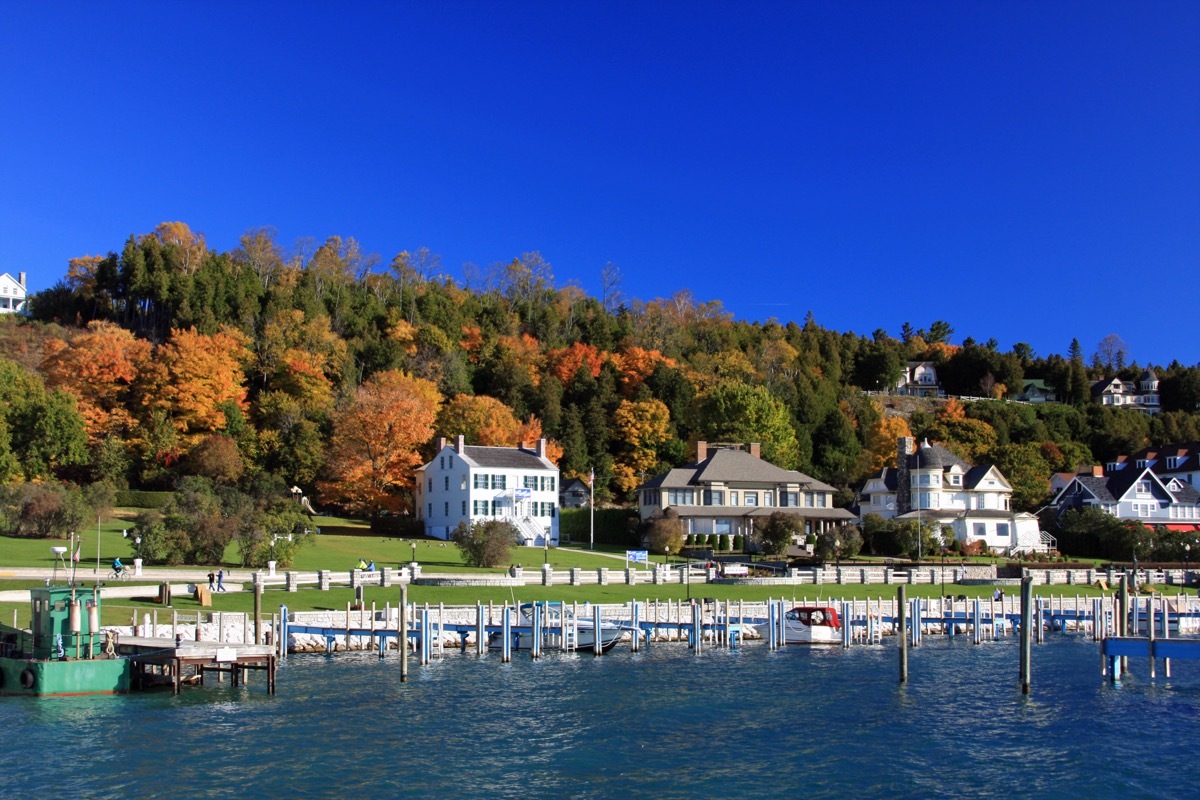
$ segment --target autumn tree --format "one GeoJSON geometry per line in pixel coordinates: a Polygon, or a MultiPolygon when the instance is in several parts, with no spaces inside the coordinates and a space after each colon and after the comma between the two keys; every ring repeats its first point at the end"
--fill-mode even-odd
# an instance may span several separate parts
{"type": "Polygon", "coordinates": [[[770,555],[786,555],[788,549],[796,539],[803,534],[803,521],[798,517],[777,511],[764,518],[756,518],[754,524],[755,537],[760,543],[766,553],[770,555]]]}
{"type": "Polygon", "coordinates": [[[158,348],[152,363],[146,367],[139,382],[143,407],[149,411],[158,410],[165,412],[178,432],[188,441],[198,440],[202,435],[223,429],[227,421],[222,405],[228,401],[244,409],[246,400],[243,367],[249,360],[248,341],[244,335],[231,328],[208,336],[193,329],[173,330],[170,341],[158,348]]]}
{"type": "Polygon", "coordinates": [[[89,442],[94,444],[108,434],[120,435],[128,433],[136,423],[130,409],[133,387],[150,356],[151,346],[148,342],[135,338],[132,333],[107,321],[92,321],[84,332],[74,336],[67,342],[57,339],[50,340],[45,344],[42,371],[50,388],[63,388],[75,397],[86,428],[89,442]]]}
{"type": "Polygon", "coordinates": [[[483,446],[516,446],[520,440],[521,425],[510,407],[492,397],[459,394],[443,406],[437,420],[437,429],[441,434],[451,438],[462,434],[469,444],[483,446]]]}
{"type": "Polygon", "coordinates": [[[644,401],[622,400],[615,413],[613,421],[615,437],[622,447],[613,466],[613,479],[620,492],[629,492],[643,480],[645,472],[654,468],[658,462],[658,449],[670,436],[670,423],[669,412],[665,404],[655,398],[644,401]]]}
{"type": "Polygon", "coordinates": [[[876,423],[867,432],[863,455],[865,473],[872,473],[889,466],[894,466],[896,461],[898,440],[912,435],[907,419],[899,415],[891,416],[881,415],[876,423]]]}
{"type": "Polygon", "coordinates": [[[663,554],[681,554],[684,543],[684,535],[678,512],[671,508],[666,508],[661,513],[657,512],[640,525],[641,538],[652,552],[663,554]]]}
{"type": "Polygon", "coordinates": [[[326,479],[317,484],[323,500],[344,506],[347,510],[376,516],[382,511],[396,512],[411,508],[411,485],[414,468],[420,464],[419,447],[430,440],[443,398],[433,383],[398,371],[386,371],[372,376],[358,388],[349,402],[335,412],[333,433],[326,462],[326,479]]]}

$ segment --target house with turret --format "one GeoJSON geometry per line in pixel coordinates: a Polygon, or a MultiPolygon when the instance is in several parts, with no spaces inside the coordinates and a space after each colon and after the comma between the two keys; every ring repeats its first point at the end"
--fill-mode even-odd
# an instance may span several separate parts
{"type": "Polygon", "coordinates": [[[874,513],[886,519],[912,520],[926,525],[933,524],[964,544],[982,542],[989,551],[1011,553],[1053,549],[1053,539],[1040,531],[1037,517],[1028,513],[1014,512],[1011,506],[1012,487],[999,469],[992,465],[973,466],[943,446],[926,441],[917,449],[911,436],[898,440],[896,467],[886,467],[868,478],[860,492],[859,519],[874,513]]]}

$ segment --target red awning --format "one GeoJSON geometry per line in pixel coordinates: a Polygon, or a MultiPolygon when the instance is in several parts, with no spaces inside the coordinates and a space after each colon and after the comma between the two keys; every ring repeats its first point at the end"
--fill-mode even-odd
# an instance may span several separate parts
{"type": "Polygon", "coordinates": [[[1182,532],[1193,532],[1200,531],[1200,525],[1194,524],[1165,524],[1161,526],[1168,530],[1182,532]]]}

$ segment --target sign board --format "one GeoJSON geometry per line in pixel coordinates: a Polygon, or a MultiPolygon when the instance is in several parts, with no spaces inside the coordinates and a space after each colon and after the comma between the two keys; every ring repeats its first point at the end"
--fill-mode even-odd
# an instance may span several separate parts
{"type": "Polygon", "coordinates": [[[648,551],[642,550],[627,550],[625,557],[627,561],[645,563],[649,563],[648,555],[648,551]]]}
{"type": "Polygon", "coordinates": [[[516,488],[514,491],[514,495],[517,500],[527,500],[531,498],[532,494],[532,490],[525,488],[516,488]]]}
{"type": "Polygon", "coordinates": [[[237,660],[237,650],[234,648],[223,647],[225,648],[217,648],[215,655],[215,660],[219,663],[233,662],[237,660]]]}
{"type": "Polygon", "coordinates": [[[744,564],[729,564],[724,566],[724,571],[727,576],[747,576],[749,573],[748,567],[744,564]]]}

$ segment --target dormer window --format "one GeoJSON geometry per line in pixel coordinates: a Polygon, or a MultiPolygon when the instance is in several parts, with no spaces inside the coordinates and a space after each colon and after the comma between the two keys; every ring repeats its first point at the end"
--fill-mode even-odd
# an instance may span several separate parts
{"type": "Polygon", "coordinates": [[[1148,495],[1151,491],[1151,483],[1147,480],[1139,480],[1136,485],[1136,493],[1140,495],[1148,495]]]}
{"type": "Polygon", "coordinates": [[[950,482],[951,486],[962,486],[962,476],[957,474],[950,474],[950,482]]]}
{"type": "Polygon", "coordinates": [[[1119,462],[1109,462],[1106,466],[1106,471],[1113,472],[1117,471],[1119,468],[1119,462]]]}
{"type": "Polygon", "coordinates": [[[1179,467],[1180,457],[1168,457],[1166,461],[1168,469],[1175,469],[1179,467]]]}
{"type": "Polygon", "coordinates": [[[1145,459],[1139,459],[1136,463],[1137,468],[1142,469],[1146,468],[1149,462],[1145,459]]]}

